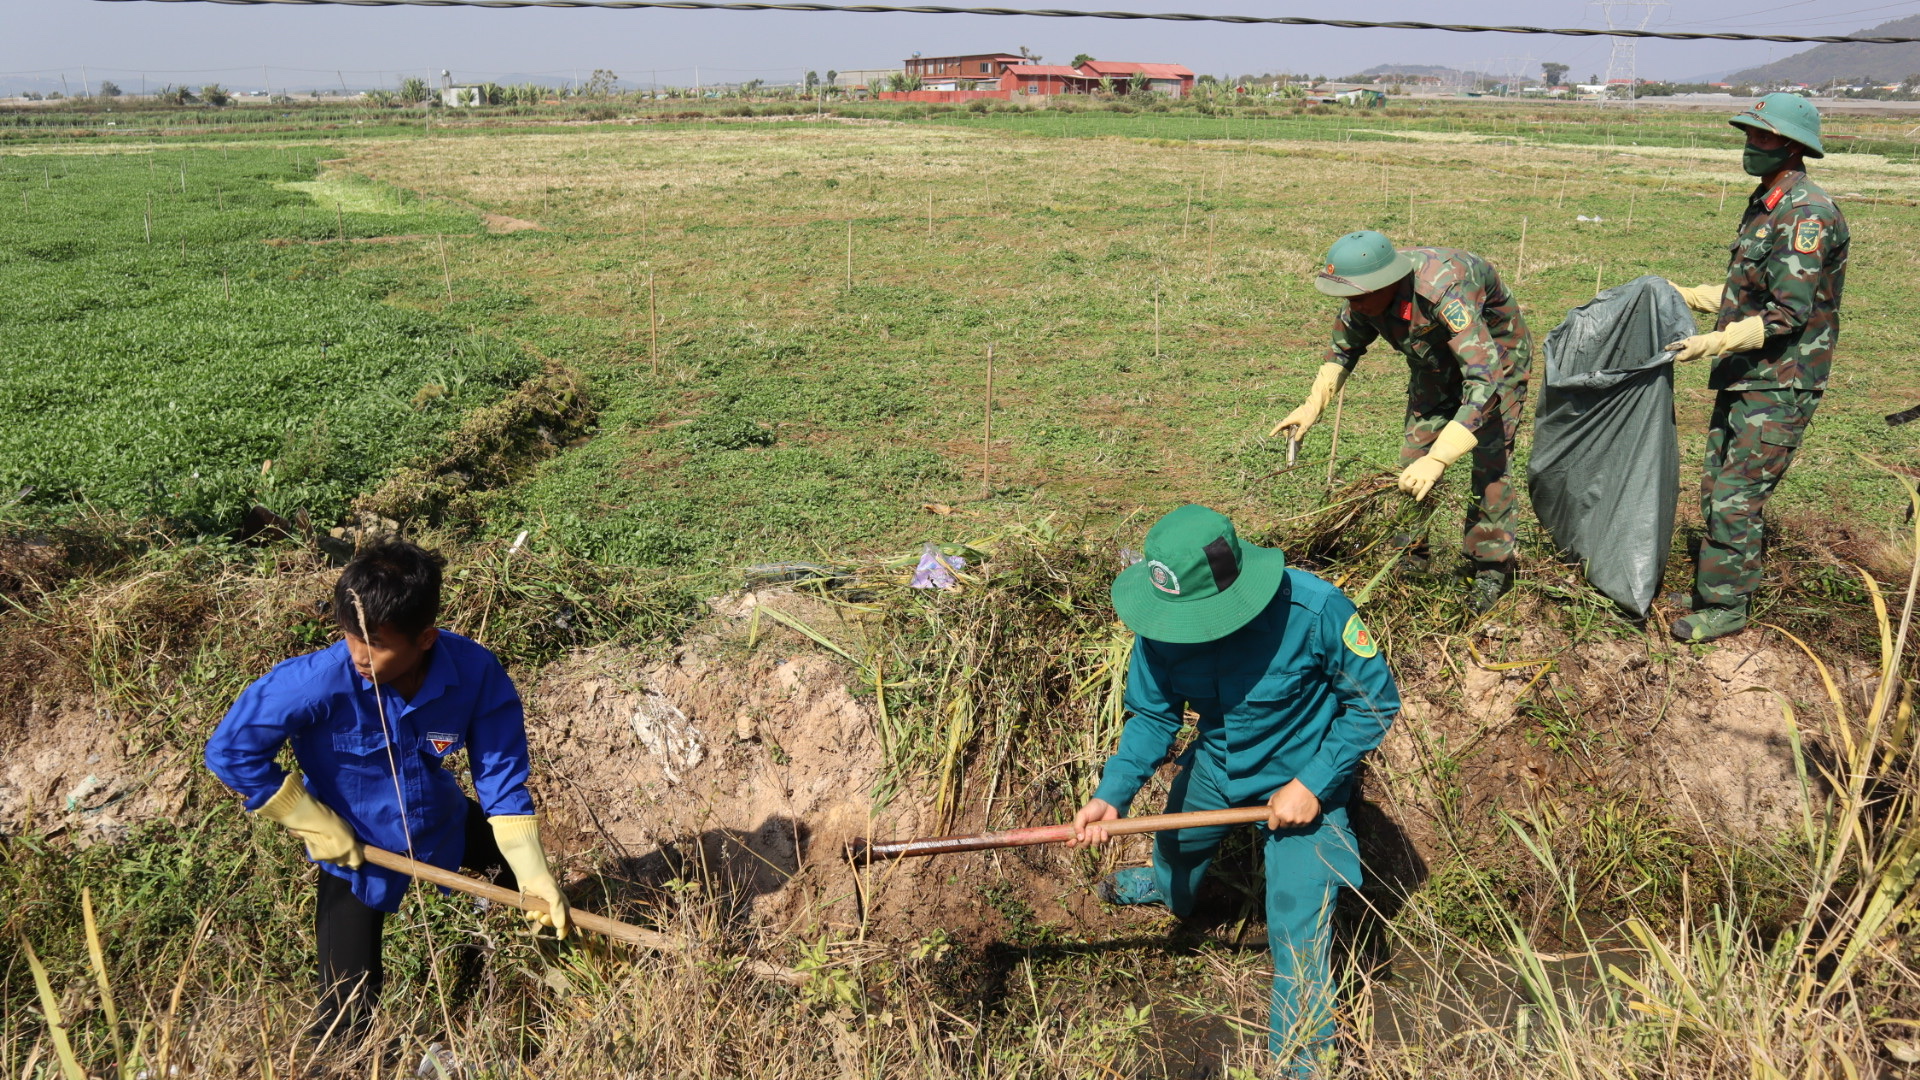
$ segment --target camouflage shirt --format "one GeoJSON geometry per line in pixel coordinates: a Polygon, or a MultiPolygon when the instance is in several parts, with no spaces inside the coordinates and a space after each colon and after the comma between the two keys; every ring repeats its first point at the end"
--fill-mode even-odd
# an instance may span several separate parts
{"type": "Polygon", "coordinates": [[[1734,390],[1790,389],[1824,390],[1839,329],[1839,312],[1850,237],[1845,218],[1828,194],[1800,171],[1788,171],[1769,187],[1755,189],[1733,244],[1717,329],[1756,314],[1763,317],[1766,340],[1760,348],[1723,357],[1712,370],[1710,388],[1734,390]]]}
{"type": "Polygon", "coordinates": [[[1346,304],[1336,318],[1327,360],[1352,370],[1372,342],[1382,337],[1405,356],[1416,378],[1437,376],[1461,401],[1453,419],[1471,431],[1477,431],[1490,415],[1488,405],[1497,397],[1513,398],[1515,387],[1526,382],[1530,354],[1526,327],[1518,307],[1491,264],[1470,252],[1445,248],[1404,249],[1415,268],[1381,317],[1365,316],[1346,304]]]}

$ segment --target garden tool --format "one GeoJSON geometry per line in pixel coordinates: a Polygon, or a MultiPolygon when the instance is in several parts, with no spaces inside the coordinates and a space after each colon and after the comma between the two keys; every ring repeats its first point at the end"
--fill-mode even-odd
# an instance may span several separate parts
{"type": "MultiPolygon", "coordinates": [[[[546,901],[437,867],[370,845],[361,848],[365,862],[447,888],[525,911],[542,912],[548,910],[546,901]]],[[[692,942],[574,908],[570,912],[573,926],[654,951],[684,954],[692,949],[692,942]]],[[[803,983],[808,976],[792,969],[757,960],[743,961],[739,970],[757,977],[792,985],[803,983]]]]}
{"type": "MultiPolygon", "coordinates": [[[[970,834],[875,843],[861,837],[848,842],[845,855],[857,865],[902,858],[1065,842],[1075,838],[1075,829],[1072,823],[1032,827],[990,833],[970,834]]],[[[1114,836],[1234,824],[1265,823],[1271,810],[1264,802],[1259,805],[1206,811],[1153,815],[1100,822],[1107,833],[1114,836]]]]}

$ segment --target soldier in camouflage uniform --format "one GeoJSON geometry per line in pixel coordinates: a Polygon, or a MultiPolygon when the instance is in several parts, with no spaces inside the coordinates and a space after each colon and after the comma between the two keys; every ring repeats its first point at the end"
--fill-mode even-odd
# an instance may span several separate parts
{"type": "Polygon", "coordinates": [[[1823,157],[1818,110],[1800,96],[1775,92],[1730,122],[1747,133],[1744,170],[1759,178],[1732,246],[1726,286],[1678,287],[1694,310],[1717,315],[1716,330],[1670,345],[1678,360],[1712,359],[1710,387],[1718,392],[1709,430],[1701,502],[1705,528],[1696,569],[1692,612],[1671,624],[1677,639],[1699,643],[1740,631],[1747,625],[1751,597],[1760,582],[1764,505],[1788,467],[1826,387],[1837,335],[1849,237],[1846,220],[1828,194],[1805,176],[1804,157],[1823,157]]]}
{"type": "Polygon", "coordinates": [[[1473,460],[1463,548],[1475,571],[1470,605],[1476,613],[1489,609],[1511,584],[1517,492],[1509,474],[1516,436],[1522,420],[1532,348],[1531,338],[1519,308],[1492,265],[1477,255],[1449,248],[1397,249],[1379,232],[1350,233],[1333,245],[1315,288],[1347,301],[1334,322],[1331,346],[1306,402],[1275,426],[1271,435],[1290,427],[1296,439],[1312,426],[1372,342],[1382,338],[1406,357],[1410,372],[1400,488],[1422,501],[1447,466],[1471,449],[1473,460]]]}

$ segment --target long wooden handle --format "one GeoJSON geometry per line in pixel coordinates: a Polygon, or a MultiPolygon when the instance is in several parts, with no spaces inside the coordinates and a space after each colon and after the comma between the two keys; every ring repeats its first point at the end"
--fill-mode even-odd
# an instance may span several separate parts
{"type": "MultiPolygon", "coordinates": [[[[363,845],[363,856],[369,863],[428,882],[522,910],[543,913],[550,907],[545,900],[479,880],[370,845],[363,845]]],[[[655,951],[684,953],[692,949],[692,944],[684,939],[660,933],[575,908],[569,908],[569,918],[576,927],[655,951]]],[[[807,975],[788,968],[756,960],[746,960],[740,969],[758,977],[793,985],[804,982],[807,975]]]]}
{"type": "MultiPolygon", "coordinates": [[[[1063,842],[1073,839],[1076,831],[1071,823],[1034,827],[999,832],[873,843],[857,839],[848,844],[848,858],[861,862],[1063,842]]],[[[1269,817],[1269,806],[1256,806],[1126,818],[1100,823],[1110,835],[1124,835],[1214,826],[1264,822],[1269,817]]]]}

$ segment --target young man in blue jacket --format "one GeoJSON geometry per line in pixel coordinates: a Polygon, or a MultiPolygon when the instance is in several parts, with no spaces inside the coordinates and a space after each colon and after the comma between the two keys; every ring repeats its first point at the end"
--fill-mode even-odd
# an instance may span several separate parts
{"type": "Polygon", "coordinates": [[[363,1034],[382,985],[381,932],[386,914],[396,911],[411,878],[363,862],[363,841],[446,869],[507,867],[500,884],[548,901],[550,913],[532,917],[564,936],[569,926],[567,903],[548,867],[526,783],[530,768],[521,699],[494,654],[467,638],[437,628],[443,560],[409,543],[389,543],[365,550],[345,568],[335,588],[334,613],[344,639],[330,648],[284,661],[244,690],[208,741],[205,763],[261,817],[280,823],[305,842],[309,857],[319,865],[316,911],[319,993],[312,1036],[345,1040],[363,1034]],[[479,802],[465,796],[444,760],[465,749],[479,802]],[[304,781],[275,763],[283,745],[290,743],[304,781]]]}
{"type": "MultiPolygon", "coordinates": [[[[1335,1033],[1329,923],[1338,888],[1361,885],[1361,869],[1346,810],[1360,758],[1379,743],[1401,706],[1393,678],[1376,642],[1343,592],[1310,573],[1286,567],[1283,552],[1242,543],[1229,519],[1206,507],[1187,505],[1166,514],[1147,534],[1143,560],[1119,574],[1111,590],[1117,613],[1136,634],[1124,700],[1130,715],[1093,798],[1075,815],[1076,843],[1097,844],[1109,839],[1101,823],[1118,819],[1169,752],[1189,709],[1198,716],[1196,735],[1181,757],[1166,809],[1170,813],[1267,804],[1270,812],[1263,832],[1268,930],[1274,966],[1269,1045],[1291,1076],[1306,1076],[1331,1052],[1335,1033]]],[[[1190,913],[1202,878],[1228,827],[1157,833],[1151,866],[1117,872],[1102,887],[1110,903],[1162,903],[1182,918],[1190,913]]]]}

